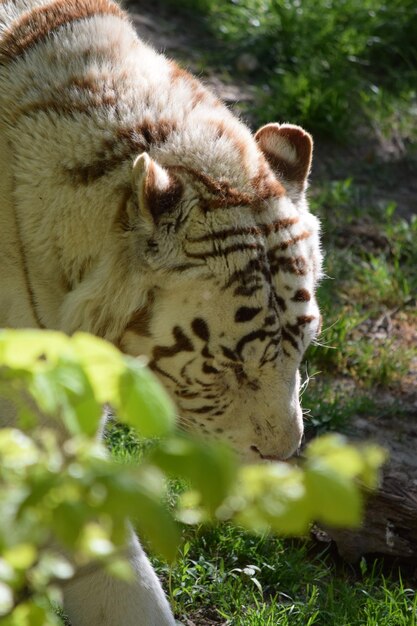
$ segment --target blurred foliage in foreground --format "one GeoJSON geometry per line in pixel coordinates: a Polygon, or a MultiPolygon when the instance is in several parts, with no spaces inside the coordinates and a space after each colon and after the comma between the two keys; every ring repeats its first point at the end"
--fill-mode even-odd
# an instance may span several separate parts
{"type": "Polygon", "coordinates": [[[170,561],[175,557],[180,535],[177,519],[187,523],[206,521],[229,520],[255,531],[271,530],[290,535],[306,533],[311,522],[316,520],[335,525],[357,525],[361,519],[362,499],[358,481],[368,488],[374,487],[384,454],[377,446],[354,448],[339,436],[326,436],[310,445],[302,468],[279,463],[239,468],[232,455],[224,446],[193,440],[175,431],[174,409],[167,395],[142,362],[122,355],[112,345],[81,332],[70,338],[56,332],[7,330],[0,333],[0,393],[17,411],[16,427],[0,430],[0,622],[9,626],[31,626],[59,623],[51,606],[60,600],[60,583],[73,577],[76,566],[99,560],[113,575],[130,578],[129,568],[122,556],[126,519],[131,519],[141,535],[149,540],[155,550],[170,561]],[[95,438],[100,426],[103,404],[110,404],[122,421],[134,427],[141,436],[161,438],[138,465],[116,463],[95,438]],[[165,505],[167,477],[182,478],[187,485],[172,512],[165,505]]]}
{"type": "MultiPolygon", "coordinates": [[[[394,133],[406,138],[416,137],[415,114],[417,103],[417,49],[415,43],[417,28],[417,6],[414,0],[176,0],[174,4],[203,14],[211,34],[222,42],[220,63],[236,74],[236,69],[244,76],[249,74],[251,82],[262,86],[257,115],[261,122],[276,120],[303,124],[312,131],[324,133],[339,138],[346,138],[358,121],[363,123],[363,116],[383,133],[394,133]]],[[[174,0],[163,0],[172,4],[174,0]]]]}

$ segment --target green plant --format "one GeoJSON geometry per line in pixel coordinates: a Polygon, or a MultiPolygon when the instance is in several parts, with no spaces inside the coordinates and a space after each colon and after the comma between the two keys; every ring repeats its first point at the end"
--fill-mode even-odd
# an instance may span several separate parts
{"type": "Polygon", "coordinates": [[[12,626],[58,623],[49,603],[60,600],[60,582],[73,576],[74,566],[99,561],[114,575],[129,578],[130,572],[122,552],[127,517],[133,520],[141,535],[149,539],[155,549],[169,559],[175,556],[179,537],[177,524],[166,506],[166,478],[180,478],[186,482],[174,508],[175,516],[187,523],[212,520],[230,520],[258,532],[272,530],[287,534],[304,534],[313,520],[320,519],[329,524],[359,524],[361,515],[362,500],[356,478],[369,488],[375,484],[376,471],[385,456],[378,447],[353,448],[342,437],[330,436],[316,441],[309,447],[303,469],[282,464],[236,467],[230,452],[222,446],[192,440],[174,431],[173,408],[168,398],[144,364],[122,354],[102,340],[80,333],[70,338],[52,331],[0,331],[0,395],[7,398],[17,410],[17,427],[0,430],[0,499],[2,506],[0,525],[0,612],[2,623],[12,626]],[[95,439],[103,403],[111,404],[123,421],[147,436],[164,437],[156,442],[137,464],[115,462],[95,439]],[[71,558],[64,557],[60,545],[71,558]]]}
{"type": "Polygon", "coordinates": [[[412,122],[416,98],[415,83],[417,63],[413,33],[417,27],[417,12],[413,0],[394,0],[389,2],[377,0],[304,0],[300,2],[285,0],[200,0],[196,3],[181,0],[177,5],[203,14],[213,37],[221,40],[223,47],[220,63],[246,67],[238,61],[242,54],[249,54],[254,60],[251,81],[257,83],[259,100],[256,112],[261,122],[273,119],[300,123],[315,131],[346,139],[360,119],[369,115],[375,120],[379,116],[379,127],[389,134],[390,127],[411,138],[416,129],[412,122]]]}
{"type": "MultiPolygon", "coordinates": [[[[267,534],[253,535],[229,524],[202,529],[187,528],[185,544],[169,574],[171,583],[172,603],[180,620],[185,617],[194,622],[233,626],[263,626],[269,624],[304,626],[309,623],[321,626],[414,626],[417,620],[417,593],[403,581],[396,570],[388,572],[382,561],[362,560],[360,567],[348,566],[333,558],[330,550],[325,547],[319,550],[307,540],[285,540],[267,534]]],[[[160,572],[168,577],[167,566],[161,566],[160,572]]]]}
{"type": "Polygon", "coordinates": [[[379,328],[381,324],[392,326],[391,318],[401,314],[413,320],[413,295],[417,289],[417,249],[415,244],[417,233],[417,220],[414,215],[409,221],[396,217],[394,204],[366,209],[361,205],[357,190],[351,178],[324,185],[312,199],[313,209],[318,212],[322,220],[324,245],[326,252],[325,267],[326,277],[319,286],[318,295],[324,321],[322,334],[316,344],[312,345],[307,354],[307,361],[314,370],[330,374],[348,375],[362,386],[369,387],[396,384],[408,369],[413,351],[401,345],[397,337],[379,328]]]}

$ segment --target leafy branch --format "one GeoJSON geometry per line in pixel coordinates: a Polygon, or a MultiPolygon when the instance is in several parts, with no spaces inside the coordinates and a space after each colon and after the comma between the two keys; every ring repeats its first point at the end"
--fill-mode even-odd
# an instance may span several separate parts
{"type": "Polygon", "coordinates": [[[174,560],[180,539],[179,521],[185,523],[230,520],[253,531],[271,530],[283,534],[305,534],[313,520],[332,525],[356,525],[360,523],[363,501],[360,483],[367,489],[375,488],[378,469],[386,456],[378,446],[354,447],[337,435],[323,437],[309,445],[302,466],[279,463],[239,467],[231,451],[223,445],[191,438],[175,430],[175,409],[167,394],[143,362],[121,354],[115,347],[98,338],[80,332],[70,338],[58,332],[5,330],[0,333],[0,395],[8,399],[3,412],[15,411],[15,426],[0,430],[0,609],[1,623],[10,626],[58,624],[50,603],[60,602],[60,585],[73,576],[76,567],[99,562],[114,575],[129,578],[130,569],[123,555],[127,519],[131,520],[141,535],[149,540],[153,548],[170,561],[174,560]],[[144,438],[159,438],[150,451],[137,465],[117,463],[107,452],[97,437],[105,403],[110,405],[121,421],[133,427],[144,438]],[[183,479],[185,488],[172,510],[166,507],[168,478],[183,479]]]}

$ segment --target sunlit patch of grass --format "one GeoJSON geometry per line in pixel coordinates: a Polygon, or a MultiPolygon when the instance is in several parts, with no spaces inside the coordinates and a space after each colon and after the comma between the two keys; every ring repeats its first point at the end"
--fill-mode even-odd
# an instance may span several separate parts
{"type": "Polygon", "coordinates": [[[172,604],[179,619],[187,618],[197,624],[204,623],[232,626],[263,626],[268,625],[309,626],[411,626],[417,623],[417,603],[416,592],[405,585],[401,578],[394,575],[384,575],[382,562],[362,560],[361,567],[353,568],[336,563],[326,549],[319,553],[311,551],[311,544],[306,540],[282,540],[269,536],[255,536],[228,525],[204,530],[190,529],[186,531],[186,541],[175,565],[170,572],[166,566],[157,563],[160,572],[169,584],[172,604]]]}
{"type": "Polygon", "coordinates": [[[308,350],[307,359],[314,369],[332,374],[348,375],[364,386],[388,385],[397,382],[407,371],[413,351],[402,345],[394,331],[392,322],[399,313],[412,318],[417,290],[417,245],[417,216],[409,220],[395,218],[395,205],[390,204],[384,208],[372,207],[366,212],[358,203],[355,187],[349,179],[324,186],[312,201],[313,209],[322,217],[324,246],[326,251],[325,272],[328,278],[324,279],[318,290],[318,296],[324,320],[323,331],[316,344],[308,350]]]}

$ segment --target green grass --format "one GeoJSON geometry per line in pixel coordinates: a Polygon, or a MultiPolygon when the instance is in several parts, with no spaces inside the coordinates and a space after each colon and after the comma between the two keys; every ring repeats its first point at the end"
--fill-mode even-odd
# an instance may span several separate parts
{"type": "MultiPolygon", "coordinates": [[[[323,548],[307,539],[283,539],[272,536],[251,534],[228,524],[211,527],[184,527],[182,545],[175,564],[170,566],[153,556],[152,561],[161,579],[177,618],[187,623],[187,619],[199,626],[307,626],[417,626],[417,591],[403,580],[400,570],[388,568],[382,561],[362,559],[355,567],[342,562],[325,543],[323,548]]],[[[108,440],[113,453],[123,462],[136,462],[143,453],[143,446],[128,428],[115,425],[109,429],[108,440]]],[[[370,400],[362,397],[361,402],[343,403],[338,418],[346,418],[346,412],[366,409],[370,400]]],[[[329,385],[325,390],[322,406],[331,404],[329,385]]],[[[172,488],[172,501],[176,498],[180,485],[174,484],[172,488]]]]}
{"type": "Polygon", "coordinates": [[[394,132],[407,139],[415,135],[415,123],[417,60],[415,37],[417,30],[417,9],[413,0],[179,0],[174,4],[203,15],[211,36],[221,42],[221,51],[212,55],[222,70],[228,69],[234,76],[240,72],[242,78],[258,85],[259,100],[256,113],[261,122],[273,119],[306,125],[311,130],[346,140],[353,127],[367,119],[378,125],[380,132],[389,136],[394,132]]]}
{"type": "Polygon", "coordinates": [[[404,583],[398,572],[384,574],[382,562],[362,560],[360,567],[355,568],[340,564],[326,550],[316,553],[308,541],[294,541],[265,536],[253,536],[229,525],[203,531],[198,529],[186,531],[186,540],[176,565],[169,571],[165,565],[155,562],[170,593],[172,604],[179,619],[189,618],[199,625],[203,623],[236,626],[290,625],[295,626],[317,625],[326,626],[412,626],[417,624],[417,593],[404,583]]]}
{"type": "MultiPolygon", "coordinates": [[[[382,561],[362,559],[355,567],[342,562],[325,543],[323,548],[307,539],[292,540],[266,535],[251,534],[228,524],[211,527],[184,527],[182,545],[175,564],[170,566],[153,556],[152,561],[161,579],[177,618],[187,623],[187,619],[198,625],[249,626],[417,626],[417,591],[403,581],[400,570],[387,568],[382,561]]],[[[136,462],[143,453],[143,446],[128,428],[115,425],[109,429],[108,440],[113,453],[123,462],[136,462]]],[[[338,419],[345,419],[348,412],[365,411],[371,400],[365,397],[360,401],[345,402],[339,409],[338,419]]],[[[331,405],[331,385],[324,389],[322,406],[331,405]]],[[[172,501],[176,498],[180,485],[172,484],[172,501]]]]}
{"type": "Polygon", "coordinates": [[[362,391],[358,390],[352,395],[344,380],[338,386],[333,379],[328,376],[320,375],[309,381],[309,385],[302,397],[305,426],[305,431],[307,439],[330,431],[343,432],[353,416],[368,415],[376,410],[376,403],[369,391],[362,391]]]}
{"type": "Polygon", "coordinates": [[[381,208],[372,207],[366,210],[358,204],[355,187],[350,179],[323,186],[319,193],[312,199],[312,209],[321,216],[323,227],[323,246],[326,252],[325,271],[327,276],[319,287],[318,294],[324,321],[324,328],[317,344],[312,346],[307,354],[308,370],[353,378],[361,387],[388,386],[397,383],[408,369],[413,350],[404,346],[399,342],[400,332],[386,326],[397,322],[407,322],[412,323],[416,322],[415,297],[417,290],[417,245],[417,215],[408,220],[395,217],[395,206],[391,204],[381,208]]]}

